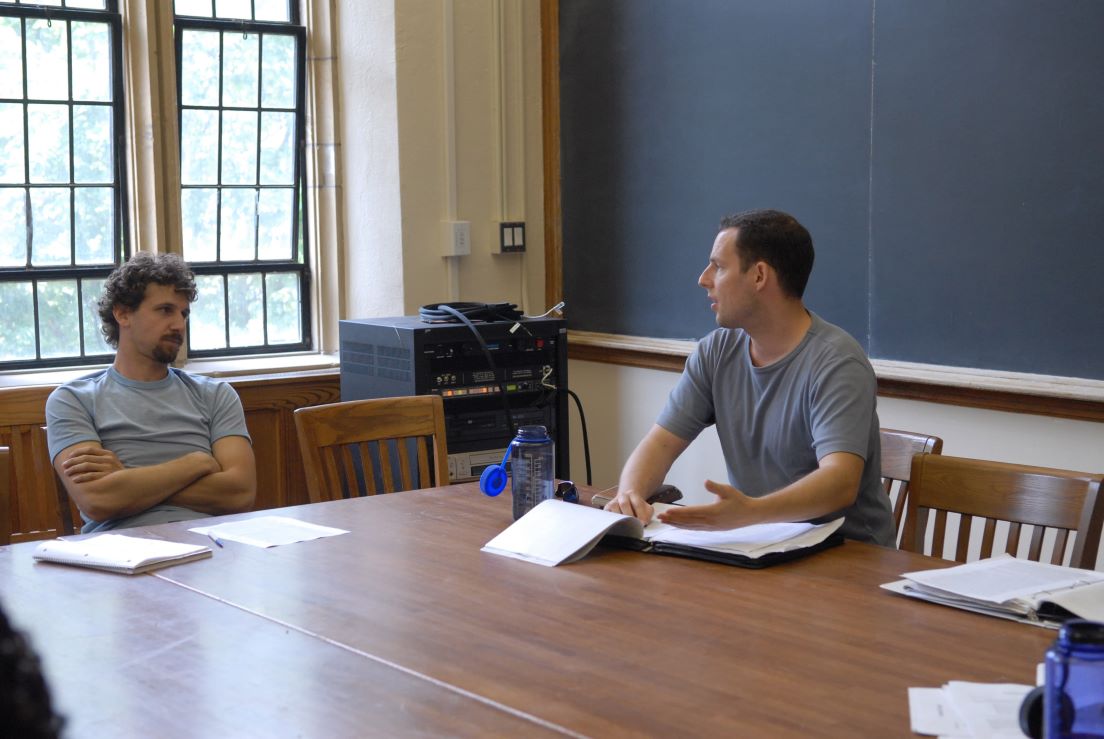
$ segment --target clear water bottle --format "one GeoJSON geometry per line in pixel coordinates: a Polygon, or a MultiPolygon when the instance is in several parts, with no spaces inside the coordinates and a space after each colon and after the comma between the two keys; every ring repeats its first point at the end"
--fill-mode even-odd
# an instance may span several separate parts
{"type": "Polygon", "coordinates": [[[513,519],[518,519],[542,501],[554,497],[554,443],[548,435],[545,427],[540,425],[519,426],[517,435],[511,443],[508,453],[511,469],[511,487],[513,502],[513,519]]]}
{"type": "Polygon", "coordinates": [[[1065,622],[1060,629],[1057,638],[1045,656],[1045,691],[1043,705],[1044,738],[1050,739],[1104,736],[1104,623],[1076,619],[1065,622]]]}

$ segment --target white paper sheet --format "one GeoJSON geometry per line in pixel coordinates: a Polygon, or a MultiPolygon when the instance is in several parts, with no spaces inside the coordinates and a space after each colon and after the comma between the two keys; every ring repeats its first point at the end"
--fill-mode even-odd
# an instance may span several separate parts
{"type": "Polygon", "coordinates": [[[971,737],[990,739],[1024,739],[1018,723],[1020,705],[1032,686],[1013,684],[992,684],[952,681],[939,688],[909,688],[910,729],[915,733],[952,739],[971,737]]]}
{"type": "Polygon", "coordinates": [[[231,541],[264,548],[289,544],[348,533],[346,530],[314,524],[283,516],[263,516],[254,518],[224,523],[211,526],[191,528],[190,531],[203,535],[212,535],[222,541],[231,541]]]}

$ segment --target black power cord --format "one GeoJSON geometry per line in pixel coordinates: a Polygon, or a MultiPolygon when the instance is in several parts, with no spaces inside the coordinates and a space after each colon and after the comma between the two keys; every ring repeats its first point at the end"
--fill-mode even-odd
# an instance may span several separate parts
{"type": "Polygon", "coordinates": [[[563,391],[567,393],[575,402],[580,416],[585,463],[586,477],[586,483],[589,487],[592,483],[591,460],[587,427],[585,416],[581,402],[577,394],[570,389],[564,388],[563,391]]]}

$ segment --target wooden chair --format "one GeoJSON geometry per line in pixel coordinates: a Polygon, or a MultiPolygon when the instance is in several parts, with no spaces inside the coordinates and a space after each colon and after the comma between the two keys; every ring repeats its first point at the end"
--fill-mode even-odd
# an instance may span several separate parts
{"type": "Polygon", "coordinates": [[[1054,531],[1050,562],[1088,569],[1095,568],[1104,513],[1104,501],[1101,496],[1102,476],[1063,470],[928,454],[914,456],[902,549],[943,557],[949,512],[959,514],[957,538],[950,558],[960,562],[967,561],[973,522],[978,519],[983,521],[979,558],[993,556],[998,522],[1006,522],[1007,532],[1004,551],[1019,557],[1021,530],[1025,524],[1032,528],[1026,556],[1038,562],[1044,556],[1044,536],[1047,530],[1054,531]],[[931,551],[926,551],[928,513],[935,512],[931,551]],[[1069,540],[1070,532],[1076,533],[1071,547],[1069,540]]]}
{"type": "Polygon", "coordinates": [[[9,447],[0,447],[0,545],[6,545],[10,543],[12,531],[11,498],[11,456],[9,447]]]}
{"type": "Polygon", "coordinates": [[[297,409],[294,414],[306,475],[309,498],[314,502],[443,485],[449,484],[443,403],[438,395],[417,396],[350,401],[297,409]]]}
{"type": "Polygon", "coordinates": [[[899,543],[902,535],[902,519],[907,501],[913,457],[921,453],[940,454],[943,446],[941,437],[883,428],[880,432],[881,446],[881,475],[885,492],[890,496],[893,506],[893,515],[899,543]]]}
{"type": "Polygon", "coordinates": [[[79,509],[69,495],[67,490],[52,465],[48,449],[46,427],[42,426],[39,430],[39,440],[42,451],[35,455],[35,473],[43,486],[48,489],[52,488],[56,502],[57,524],[57,535],[62,536],[80,533],[80,529],[83,524],[79,509]]]}

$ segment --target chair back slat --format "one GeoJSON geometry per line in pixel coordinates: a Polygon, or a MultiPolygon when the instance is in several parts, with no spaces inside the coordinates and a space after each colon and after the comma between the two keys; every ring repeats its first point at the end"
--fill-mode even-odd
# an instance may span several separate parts
{"type": "Polygon", "coordinates": [[[936,436],[892,429],[880,429],[881,455],[881,475],[884,490],[893,502],[893,516],[899,542],[902,535],[902,524],[906,508],[910,483],[912,459],[918,453],[941,454],[943,440],[936,436]]]}
{"type": "MultiPolygon", "coordinates": [[[[1104,514],[1100,499],[1101,475],[939,455],[921,455],[914,458],[906,520],[921,522],[924,511],[937,510],[937,517],[949,511],[961,515],[960,525],[976,517],[986,523],[981,540],[980,557],[991,556],[996,549],[997,525],[1005,532],[1003,552],[1036,560],[1045,558],[1077,567],[1095,568],[1104,514]],[[1051,548],[1046,545],[1048,530],[1056,531],[1051,548]],[[1032,529],[1021,548],[1026,526],[1032,529]]],[[[926,553],[927,527],[906,523],[901,548],[926,553]]],[[[967,561],[970,538],[959,535],[953,559],[967,561]]],[[[929,552],[943,557],[942,546],[936,546],[929,552]]]]}
{"type": "MultiPolygon", "coordinates": [[[[361,462],[366,496],[379,493],[380,489],[376,482],[377,478],[377,465],[375,460],[380,446],[380,442],[370,441],[361,441],[356,445],[361,462]]],[[[351,485],[347,497],[356,497],[356,491],[351,485]]]]}
{"type": "Polygon", "coordinates": [[[1042,557],[1043,545],[1045,530],[1043,526],[1034,526],[1029,540],[1028,553],[1028,558],[1035,561],[1041,561],[1042,557]]]}
{"type": "Polygon", "coordinates": [[[408,446],[405,440],[395,440],[394,444],[397,447],[399,460],[399,472],[402,482],[402,489],[410,489],[415,485],[412,481],[412,473],[409,456],[408,446]]]}
{"type": "Polygon", "coordinates": [[[387,493],[397,492],[391,462],[391,456],[393,440],[381,440],[377,445],[379,456],[381,487],[382,492],[387,493]]]}
{"type": "Polygon", "coordinates": [[[1014,555],[1018,552],[1021,530],[1021,524],[1017,522],[1013,521],[1008,523],[1008,533],[1006,543],[1005,552],[1014,555]]]}
{"type": "Polygon", "coordinates": [[[416,396],[352,401],[297,409],[294,416],[302,450],[309,494],[312,502],[445,485],[449,483],[443,405],[439,395],[416,396]],[[340,476],[336,463],[331,470],[324,450],[344,448],[340,476]]]}
{"type": "Polygon", "coordinates": [[[430,479],[430,475],[428,461],[430,454],[427,445],[425,437],[418,437],[416,440],[416,453],[419,479],[424,480],[430,479]]]}
{"type": "Polygon", "coordinates": [[[934,527],[933,545],[934,551],[940,552],[944,551],[944,543],[946,528],[946,523],[947,515],[946,511],[940,510],[936,512],[934,527]]]}
{"type": "Polygon", "coordinates": [[[10,450],[6,447],[0,447],[0,545],[5,546],[10,543],[12,531],[11,500],[11,491],[13,487],[11,477],[10,450]]]}
{"type": "MultiPolygon", "coordinates": [[[[956,543],[956,551],[961,554],[967,550],[968,544],[973,526],[973,518],[963,516],[960,520],[956,543]]],[[[945,518],[947,516],[947,512],[942,512],[945,518]]],[[[965,561],[963,558],[957,561],[965,561]]]]}

